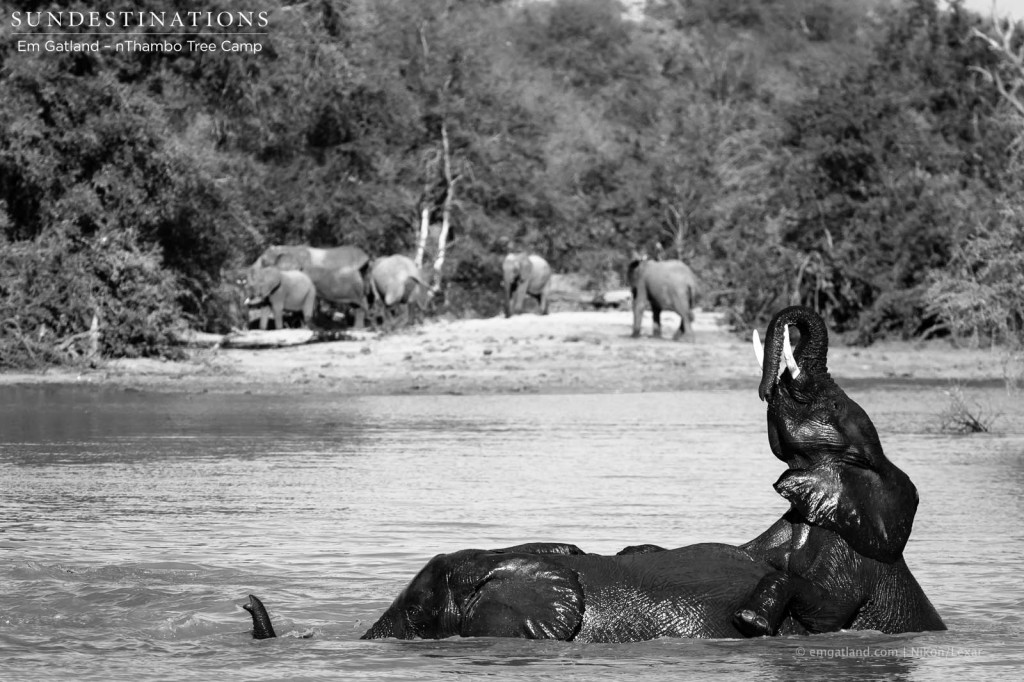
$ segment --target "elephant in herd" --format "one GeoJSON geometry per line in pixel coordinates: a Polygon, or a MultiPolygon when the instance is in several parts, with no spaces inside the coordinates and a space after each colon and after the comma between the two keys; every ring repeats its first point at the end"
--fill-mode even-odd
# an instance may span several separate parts
{"type": "Polygon", "coordinates": [[[251,265],[240,272],[236,282],[245,292],[245,304],[252,309],[260,309],[260,329],[266,329],[268,316],[272,313],[278,329],[282,328],[283,311],[301,311],[305,325],[311,327],[316,300],[342,307],[355,307],[364,320],[370,320],[370,301],[381,308],[385,326],[391,326],[396,309],[400,312],[399,320],[404,324],[409,318],[409,305],[414,304],[420,312],[428,306],[430,289],[420,270],[410,258],[402,255],[394,255],[372,260],[363,249],[353,246],[326,248],[275,245],[268,248],[251,265]]]}
{"type": "Polygon", "coordinates": [[[427,308],[429,301],[429,287],[424,278],[420,269],[411,258],[397,254],[377,259],[372,265],[369,279],[372,293],[382,310],[385,328],[396,324],[403,326],[410,322],[410,308],[414,305],[418,316],[427,308]],[[394,318],[394,311],[399,310],[398,322],[394,318]]]}
{"type": "MultiPolygon", "coordinates": [[[[305,325],[312,326],[312,317],[302,296],[300,278],[290,275],[281,278],[276,272],[302,273],[313,284],[316,299],[336,306],[355,307],[362,320],[371,320],[371,302],[380,309],[384,328],[408,324],[415,314],[420,317],[430,302],[433,292],[422,272],[411,258],[398,254],[372,260],[364,250],[355,246],[328,248],[276,245],[266,249],[254,263],[240,273],[237,283],[245,289],[247,306],[261,309],[260,326],[264,330],[271,312],[279,329],[282,322],[282,311],[301,311],[305,325]],[[284,292],[275,288],[283,285],[284,292]]],[[[661,337],[661,311],[670,310],[679,314],[681,323],[673,338],[678,340],[692,329],[693,309],[698,292],[698,280],[689,266],[678,260],[650,260],[635,253],[626,271],[632,296],[633,323],[632,336],[639,337],[644,309],[651,307],[655,337],[661,337]]],[[[536,299],[541,316],[549,313],[553,269],[544,258],[535,253],[511,252],[502,260],[503,311],[506,317],[522,313],[527,296],[536,299]]]]}
{"type": "MultiPolygon", "coordinates": [[[[769,447],[788,468],[773,486],[791,508],[759,536],[740,546],[705,542],[671,550],[647,544],[630,547],[613,556],[589,554],[568,543],[536,543],[500,549],[465,549],[431,558],[362,638],[444,638],[456,635],[556,639],[583,642],[628,642],[662,637],[727,638],[832,632],[841,629],[870,629],[888,633],[945,629],[945,625],[902,558],[918,505],[917,491],[907,475],[887,458],[868,414],[831,379],[827,367],[828,336],[824,321],[808,308],[792,307],[780,311],[769,324],[763,351],[755,330],[754,346],[762,371],[758,394],[766,404],[769,447]],[[795,350],[790,343],[789,326],[801,332],[795,350]]],[[[259,600],[252,596],[246,607],[252,615],[254,638],[274,636],[269,617],[259,600]]]]}
{"type": "Polygon", "coordinates": [[[627,276],[632,296],[633,323],[632,336],[639,338],[644,309],[649,305],[653,315],[653,337],[661,337],[661,313],[664,309],[676,312],[680,317],[680,326],[673,336],[673,340],[678,340],[691,330],[694,317],[693,310],[698,292],[698,281],[691,268],[680,260],[650,260],[644,256],[635,254],[627,269],[627,276]]]}
{"type": "Polygon", "coordinates": [[[244,304],[251,308],[257,308],[260,312],[260,330],[266,330],[269,315],[272,311],[277,329],[283,329],[283,315],[285,311],[301,311],[303,321],[307,326],[311,326],[316,302],[317,291],[313,282],[304,272],[297,270],[282,270],[275,266],[270,266],[257,269],[247,278],[245,285],[246,298],[244,304]]]}
{"type": "MultiPolygon", "coordinates": [[[[252,307],[260,307],[269,304],[273,309],[273,300],[268,292],[262,296],[254,295],[266,289],[262,283],[276,281],[281,285],[293,284],[301,279],[289,274],[282,279],[271,273],[299,273],[312,283],[316,299],[339,306],[355,306],[364,319],[368,318],[367,282],[370,259],[363,249],[353,246],[344,246],[333,248],[317,248],[306,246],[291,246],[275,245],[266,249],[255,262],[239,274],[238,282],[248,294],[246,304],[252,307]]],[[[306,325],[311,326],[312,316],[302,308],[306,325]]],[[[296,298],[274,292],[278,297],[285,296],[294,307],[296,298]]],[[[275,322],[280,330],[282,321],[275,308],[275,322]]],[[[265,328],[266,315],[261,313],[261,328],[265,328]]],[[[285,303],[284,310],[297,310],[285,303]]]]}
{"type": "Polygon", "coordinates": [[[552,270],[547,261],[539,255],[522,252],[508,254],[502,264],[504,313],[506,318],[522,312],[527,294],[537,300],[541,315],[548,314],[552,270]]]}

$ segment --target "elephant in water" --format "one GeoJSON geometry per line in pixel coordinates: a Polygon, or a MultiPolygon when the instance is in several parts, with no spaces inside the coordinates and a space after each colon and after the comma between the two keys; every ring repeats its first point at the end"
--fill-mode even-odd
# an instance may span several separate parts
{"type": "Polygon", "coordinates": [[[311,327],[316,299],[316,290],[312,281],[305,273],[295,270],[282,270],[272,266],[253,271],[247,279],[245,304],[251,308],[260,307],[260,330],[266,330],[269,312],[273,311],[276,329],[283,329],[283,311],[301,311],[304,323],[307,327],[311,327]]]}
{"type": "Polygon", "coordinates": [[[429,289],[413,259],[397,254],[378,259],[372,263],[370,274],[370,283],[375,301],[382,308],[385,326],[390,326],[393,321],[392,310],[397,307],[401,306],[401,318],[399,324],[403,326],[410,321],[410,304],[414,304],[421,313],[426,308],[429,289]]]}
{"type": "Polygon", "coordinates": [[[304,272],[314,284],[319,299],[336,305],[358,307],[363,319],[369,318],[367,301],[369,266],[369,257],[363,249],[353,246],[344,246],[333,248],[317,248],[306,246],[288,246],[277,245],[267,248],[248,270],[250,279],[261,268],[273,266],[283,270],[296,270],[304,272]]]}
{"type": "Polygon", "coordinates": [[[510,253],[505,257],[502,267],[503,272],[504,310],[506,318],[522,312],[525,300],[527,294],[536,299],[539,305],[541,314],[545,316],[548,312],[551,278],[551,268],[547,261],[539,255],[523,253],[510,253]]]}
{"type": "Polygon", "coordinates": [[[777,313],[768,327],[764,352],[754,331],[754,349],[763,365],[759,396],[766,401],[770,450],[789,467],[774,485],[778,493],[791,502],[791,510],[772,527],[741,548],[778,568],[762,578],[746,606],[737,613],[737,625],[748,635],[775,635],[785,617],[794,616],[810,633],[849,628],[895,632],[946,629],[942,621],[901,556],[909,538],[918,503],[917,491],[909,477],[886,458],[873,423],[863,409],[832,380],[826,367],[828,332],[822,319],[809,308],[794,306],[777,313]],[[795,325],[801,336],[795,351],[790,346],[788,325],[795,325]]]}
{"type": "Polygon", "coordinates": [[[639,255],[635,255],[627,269],[627,275],[633,299],[633,322],[632,337],[639,337],[644,310],[649,303],[652,312],[654,337],[661,337],[661,310],[671,310],[679,314],[681,320],[679,329],[673,335],[673,340],[678,340],[688,331],[692,331],[693,309],[698,291],[698,281],[692,270],[680,260],[665,260],[653,261],[639,255]]]}
{"type": "Polygon", "coordinates": [[[632,547],[615,556],[586,554],[573,545],[540,543],[497,550],[464,550],[433,557],[363,637],[442,638],[456,635],[549,638],[589,642],[624,642],[664,637],[737,637],[767,634],[805,634],[842,629],[873,629],[888,633],[945,629],[944,624],[901,558],[916,510],[917,494],[907,476],[884,458],[871,420],[829,379],[826,367],[827,337],[823,322],[808,309],[786,309],[770,324],[760,394],[767,401],[770,447],[789,467],[775,487],[792,504],[791,510],[760,536],[740,547],[708,543],[667,550],[649,544],[632,547]],[[787,324],[795,324],[803,335],[794,352],[785,341],[787,324]],[[777,378],[785,354],[787,369],[777,378]]]}

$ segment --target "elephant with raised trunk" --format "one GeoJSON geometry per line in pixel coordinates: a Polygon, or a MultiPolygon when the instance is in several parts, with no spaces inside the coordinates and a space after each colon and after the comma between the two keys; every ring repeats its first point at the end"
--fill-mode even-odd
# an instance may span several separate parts
{"type": "Polygon", "coordinates": [[[806,308],[783,310],[769,325],[759,395],[767,402],[769,442],[773,453],[789,467],[776,484],[776,490],[791,502],[791,509],[759,537],[739,547],[709,543],[668,550],[649,545],[634,546],[615,556],[587,554],[568,544],[531,544],[496,550],[464,550],[433,557],[362,637],[441,638],[455,635],[548,638],[588,642],[623,642],[665,637],[734,637],[825,632],[843,629],[871,629],[889,633],[946,629],[902,558],[917,507],[917,492],[907,476],[885,458],[871,419],[830,378],[826,366],[827,334],[822,320],[806,308]],[[802,333],[795,351],[787,342],[790,323],[802,333]]]}
{"type": "Polygon", "coordinates": [[[412,259],[399,254],[376,259],[372,264],[370,274],[370,283],[376,305],[381,307],[385,327],[391,327],[395,322],[393,310],[399,309],[398,325],[403,326],[410,322],[410,309],[413,305],[420,315],[427,306],[429,290],[420,270],[412,259]]]}
{"type": "Polygon", "coordinates": [[[546,315],[548,311],[552,269],[545,259],[538,255],[524,253],[510,253],[505,257],[502,267],[503,272],[504,312],[506,318],[522,312],[527,294],[537,300],[541,314],[546,315]]]}
{"type": "Polygon", "coordinates": [[[774,484],[777,492],[792,503],[789,513],[743,548],[778,569],[762,578],[747,604],[736,615],[737,626],[748,635],[775,635],[786,617],[794,617],[811,633],[842,629],[874,629],[889,633],[945,629],[943,622],[906,565],[902,555],[910,534],[918,503],[918,492],[908,476],[885,457],[877,432],[867,413],[834,382],[827,369],[828,334],[823,320],[809,308],[794,306],[777,313],[768,327],[763,354],[755,329],[754,348],[763,369],[758,396],[767,403],[768,442],[774,455],[789,467],[774,484]],[[801,334],[795,350],[791,347],[788,329],[792,324],[801,334]]]}
{"type": "Polygon", "coordinates": [[[640,337],[644,309],[649,305],[652,313],[654,337],[661,337],[661,312],[666,309],[676,312],[680,317],[680,327],[673,335],[673,340],[680,340],[689,330],[692,334],[693,311],[698,292],[698,281],[692,270],[680,260],[650,260],[645,256],[635,254],[626,271],[632,295],[633,320],[632,337],[640,337]]]}
{"type": "Polygon", "coordinates": [[[364,320],[368,318],[368,307],[367,294],[369,290],[368,278],[370,258],[363,249],[353,246],[344,246],[333,248],[317,248],[306,246],[292,246],[276,245],[267,248],[249,269],[249,278],[253,278],[259,269],[273,266],[281,270],[296,270],[305,273],[314,284],[319,299],[339,306],[356,306],[364,320]]]}

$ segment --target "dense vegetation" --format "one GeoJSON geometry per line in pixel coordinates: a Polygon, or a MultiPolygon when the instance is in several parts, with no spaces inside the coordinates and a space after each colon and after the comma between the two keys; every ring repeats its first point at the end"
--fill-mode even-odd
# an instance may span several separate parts
{"type": "MultiPolygon", "coordinates": [[[[102,355],[169,354],[172,331],[185,325],[217,331],[238,323],[228,273],[272,243],[356,244],[374,255],[414,251],[421,213],[450,201],[452,229],[443,270],[442,308],[456,314],[494,314],[498,309],[499,260],[511,244],[545,254],[557,271],[583,273],[598,287],[623,270],[631,249],[657,247],[691,262],[706,284],[705,304],[725,307],[743,324],[761,323],[784,304],[813,305],[852,340],[951,334],[1018,343],[1024,333],[1024,212],[1020,159],[1022,116],[997,85],[1020,77],[997,49],[972,33],[992,27],[957,4],[944,11],[930,0],[649,0],[642,21],[628,19],[614,0],[561,0],[528,3],[492,0],[315,0],[303,3],[264,2],[272,10],[262,53],[23,53],[9,31],[0,41],[0,367],[82,360],[99,329],[102,355]]],[[[63,9],[186,11],[190,2],[64,3],[63,9]]],[[[237,9],[234,3],[212,1],[204,10],[237,9]]],[[[20,4],[26,9],[53,9],[41,2],[20,4]]]]}

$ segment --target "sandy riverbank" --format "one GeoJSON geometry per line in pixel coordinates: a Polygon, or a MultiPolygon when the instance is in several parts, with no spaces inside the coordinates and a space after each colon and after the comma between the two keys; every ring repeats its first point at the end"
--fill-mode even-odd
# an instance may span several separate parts
{"type": "MultiPolygon", "coordinates": [[[[116,360],[92,370],[54,370],[0,374],[0,385],[77,384],[178,392],[326,392],[335,394],[550,393],[624,392],[755,387],[759,377],[747,332],[740,336],[721,326],[718,314],[698,313],[693,342],[652,339],[649,313],[640,339],[630,339],[631,315],[627,310],[602,312],[559,312],[543,317],[528,313],[517,317],[428,322],[424,326],[383,336],[368,335],[364,340],[331,342],[264,350],[192,349],[188,361],[116,360]]],[[[832,346],[828,364],[836,379],[912,380],[961,382],[994,381],[1021,374],[1020,359],[1009,363],[1006,352],[955,348],[945,340],[923,343],[883,343],[868,348],[832,346]]],[[[665,314],[667,336],[678,318],[665,314]]]]}

